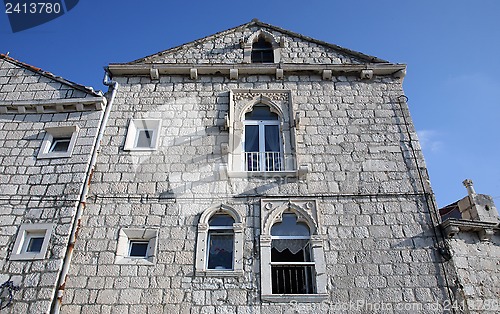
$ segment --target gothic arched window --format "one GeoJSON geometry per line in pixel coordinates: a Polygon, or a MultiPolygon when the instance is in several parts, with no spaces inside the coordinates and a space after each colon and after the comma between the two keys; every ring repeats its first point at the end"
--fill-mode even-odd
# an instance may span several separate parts
{"type": "Polygon", "coordinates": [[[215,214],[209,221],[209,226],[206,256],[207,265],[207,269],[228,270],[233,270],[234,242],[234,232],[233,228],[234,220],[229,214],[215,214]]]}
{"type": "Polygon", "coordinates": [[[251,111],[246,113],[244,122],[245,128],[244,142],[245,166],[245,171],[283,171],[283,156],[280,129],[280,123],[279,116],[275,113],[271,112],[270,107],[262,104],[256,104],[251,111]]]}
{"type": "Polygon", "coordinates": [[[274,53],[273,49],[272,44],[268,41],[262,36],[259,36],[257,41],[256,41],[252,44],[251,61],[253,63],[274,63],[274,53]]]}
{"type": "Polygon", "coordinates": [[[310,241],[310,232],[309,228],[306,224],[297,222],[297,216],[291,212],[285,212],[282,216],[282,221],[275,224],[271,229],[271,262],[272,294],[311,294],[315,293],[315,264],[312,257],[312,251],[310,241]]]}

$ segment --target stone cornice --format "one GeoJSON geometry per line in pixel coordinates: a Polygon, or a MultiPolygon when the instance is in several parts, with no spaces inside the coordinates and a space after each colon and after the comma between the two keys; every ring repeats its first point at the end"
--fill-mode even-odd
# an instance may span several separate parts
{"type": "Polygon", "coordinates": [[[371,78],[367,73],[382,76],[392,75],[397,78],[403,78],[406,71],[406,64],[381,63],[359,64],[166,64],[162,63],[160,64],[109,64],[108,71],[114,76],[126,76],[130,75],[145,76],[150,76],[155,80],[161,75],[187,75],[194,79],[201,75],[222,75],[230,77],[232,79],[237,79],[239,75],[276,75],[279,79],[281,75],[294,74],[292,75],[316,73],[323,76],[324,79],[328,79],[332,76],[357,76],[364,79],[371,78]]]}
{"type": "Polygon", "coordinates": [[[489,241],[494,234],[500,232],[500,225],[499,223],[462,220],[453,219],[451,218],[441,223],[440,226],[443,230],[447,238],[451,238],[460,232],[477,232],[479,237],[483,241],[489,241]]]}
{"type": "Polygon", "coordinates": [[[90,111],[102,110],[107,103],[107,99],[103,96],[98,97],[73,98],[63,99],[32,100],[8,101],[0,101],[0,114],[4,114],[13,113],[17,114],[36,113],[56,113],[67,112],[90,111]]]}

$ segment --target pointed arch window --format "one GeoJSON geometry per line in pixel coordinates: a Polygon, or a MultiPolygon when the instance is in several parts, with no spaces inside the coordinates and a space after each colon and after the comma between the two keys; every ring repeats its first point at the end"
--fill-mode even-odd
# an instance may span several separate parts
{"type": "Polygon", "coordinates": [[[252,45],[251,62],[254,63],[274,63],[274,53],[272,44],[268,41],[262,36],[259,36],[258,40],[253,43],[252,45]]]}
{"type": "Polygon", "coordinates": [[[293,212],[283,213],[282,221],[274,224],[271,230],[271,262],[272,294],[311,294],[315,293],[315,264],[312,258],[312,252],[310,242],[310,230],[306,224],[297,222],[297,217],[293,212]]]}
{"type": "Polygon", "coordinates": [[[240,216],[235,210],[228,206],[223,205],[207,209],[202,213],[198,227],[198,231],[196,249],[196,262],[195,266],[197,275],[206,276],[238,276],[242,274],[243,268],[243,234],[242,221],[240,216]]]}
{"type": "Polygon", "coordinates": [[[271,111],[269,107],[263,104],[258,104],[253,107],[251,112],[246,113],[244,122],[245,128],[244,145],[244,164],[245,171],[283,171],[283,151],[280,130],[280,123],[279,116],[271,111]]]}

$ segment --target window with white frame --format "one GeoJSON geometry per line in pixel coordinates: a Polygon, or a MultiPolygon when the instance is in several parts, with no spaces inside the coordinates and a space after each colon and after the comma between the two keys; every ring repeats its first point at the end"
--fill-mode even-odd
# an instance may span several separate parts
{"type": "Polygon", "coordinates": [[[234,220],[229,214],[215,214],[209,221],[209,229],[206,253],[207,269],[228,270],[233,270],[234,252],[234,232],[233,228],[234,220]]]}
{"type": "Polygon", "coordinates": [[[322,237],[318,233],[316,201],[262,199],[261,204],[261,231],[260,242],[261,264],[261,296],[263,300],[274,302],[280,302],[293,300],[301,302],[320,302],[328,297],[326,290],[327,280],[322,237]]]}
{"type": "Polygon", "coordinates": [[[115,262],[117,264],[132,264],[153,265],[156,260],[157,241],[158,235],[158,229],[127,228],[119,230],[119,234],[115,262]]]}
{"type": "Polygon", "coordinates": [[[44,158],[58,158],[71,157],[73,150],[75,146],[79,129],[78,126],[66,126],[62,127],[49,127],[45,129],[46,132],[39,151],[37,158],[41,159],[44,158]]]}
{"type": "Polygon", "coordinates": [[[11,260],[29,260],[44,259],[46,254],[53,227],[53,224],[25,224],[21,225],[10,257],[11,260]]]}
{"type": "Polygon", "coordinates": [[[245,127],[244,146],[244,165],[245,171],[279,171],[283,170],[283,151],[281,142],[280,125],[279,116],[275,113],[271,112],[268,106],[262,104],[258,104],[253,107],[252,111],[245,114],[245,119],[244,123],[245,127]]]}
{"type": "Polygon", "coordinates": [[[243,234],[242,221],[240,215],[231,207],[224,205],[207,209],[201,216],[198,226],[198,232],[196,248],[196,261],[195,266],[197,275],[206,276],[240,276],[243,272],[243,234]]]}
{"type": "Polygon", "coordinates": [[[124,149],[128,150],[147,151],[156,150],[158,146],[159,138],[161,127],[161,119],[132,119],[129,125],[125,142],[124,149]]]}

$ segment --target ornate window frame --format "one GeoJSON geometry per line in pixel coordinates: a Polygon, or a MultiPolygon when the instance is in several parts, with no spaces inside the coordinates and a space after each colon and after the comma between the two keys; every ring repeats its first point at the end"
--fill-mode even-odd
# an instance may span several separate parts
{"type": "Polygon", "coordinates": [[[261,224],[260,247],[261,279],[261,296],[262,300],[273,302],[289,302],[293,301],[302,302],[319,302],[328,299],[326,267],[323,246],[323,237],[319,232],[319,221],[317,211],[317,204],[316,200],[294,200],[272,199],[261,199],[261,224]],[[286,212],[293,212],[297,217],[297,221],[304,223],[310,228],[310,241],[315,270],[316,293],[312,294],[272,294],[271,251],[271,241],[272,243],[271,230],[272,226],[276,223],[281,222],[282,216],[286,212]]]}
{"type": "Polygon", "coordinates": [[[244,232],[243,228],[244,224],[242,217],[235,209],[222,203],[221,205],[208,208],[201,214],[198,225],[198,230],[196,246],[195,275],[200,276],[209,276],[220,277],[243,276],[243,252],[244,232]],[[207,249],[209,232],[209,219],[216,214],[226,214],[230,216],[234,219],[233,227],[234,237],[233,270],[228,270],[208,269],[207,249]]]}
{"type": "Polygon", "coordinates": [[[221,176],[237,177],[260,176],[266,177],[271,176],[288,176],[292,177],[304,175],[303,167],[298,167],[296,148],[297,146],[295,133],[296,123],[295,114],[292,104],[291,90],[237,89],[229,91],[229,112],[226,118],[226,123],[229,133],[229,144],[221,149],[228,154],[228,163],[226,169],[221,169],[221,176]],[[251,111],[254,106],[259,104],[269,106],[270,110],[278,115],[280,123],[281,143],[283,150],[283,170],[279,171],[245,171],[243,166],[244,164],[244,149],[243,145],[245,125],[245,114],[251,111]]]}

